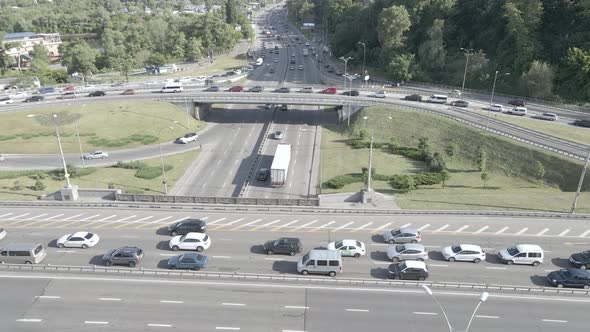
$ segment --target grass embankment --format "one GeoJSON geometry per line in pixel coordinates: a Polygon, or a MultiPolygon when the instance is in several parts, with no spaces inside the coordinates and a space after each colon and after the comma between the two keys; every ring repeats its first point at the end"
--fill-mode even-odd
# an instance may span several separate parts
{"type": "MultiPolygon", "coordinates": [[[[83,150],[87,152],[99,149],[103,149],[108,151],[145,145],[155,144],[160,141],[167,142],[190,131],[198,131],[204,127],[204,123],[188,116],[186,110],[168,102],[148,101],[132,102],[110,102],[90,103],[83,105],[65,105],[46,107],[25,111],[0,113],[0,152],[5,154],[12,153],[58,153],[54,127],[41,125],[36,119],[42,120],[43,116],[35,118],[27,117],[28,114],[44,115],[55,113],[59,114],[66,111],[72,114],[79,114],[80,118],[77,123],[83,150]]],[[[59,127],[65,153],[79,153],[79,147],[76,135],[76,122],[59,127]]]]}
{"type": "MultiPolygon", "coordinates": [[[[422,186],[410,193],[399,193],[384,181],[373,181],[373,189],[388,194],[395,194],[398,205],[405,209],[473,209],[569,211],[582,167],[581,163],[552,154],[542,150],[479,131],[450,120],[433,115],[384,107],[373,107],[357,113],[352,121],[350,131],[344,126],[325,128],[322,135],[322,182],[326,181],[335,176],[361,172],[361,167],[368,167],[369,149],[353,149],[346,144],[350,133],[358,133],[362,128],[373,129],[376,142],[389,142],[393,136],[401,146],[416,147],[420,136],[429,137],[433,151],[444,153],[445,147],[451,143],[459,145],[457,155],[452,161],[446,160],[451,177],[443,190],[442,185],[422,186]],[[488,153],[488,171],[491,177],[485,189],[474,161],[480,147],[488,153]],[[542,162],[546,172],[543,184],[535,179],[536,161],[542,162]]],[[[421,173],[426,171],[426,164],[377,149],[373,150],[373,163],[376,173],[385,175],[421,173]]],[[[590,193],[584,192],[579,200],[577,212],[590,213],[590,193]]],[[[323,188],[322,193],[356,191],[364,187],[364,183],[354,183],[337,190],[323,188]]],[[[587,175],[583,188],[590,191],[590,175],[587,175]]]]}
{"type": "MultiPolygon", "coordinates": [[[[94,168],[77,168],[78,176],[71,179],[71,183],[82,188],[105,188],[114,187],[128,193],[165,194],[162,182],[163,178],[160,169],[160,158],[154,158],[141,161],[155,177],[151,178],[150,174],[143,173],[144,178],[136,177],[137,169],[127,169],[114,167],[94,168]]],[[[55,192],[65,185],[65,180],[56,180],[51,177],[48,171],[1,171],[0,176],[0,200],[36,200],[41,194],[55,192]],[[40,181],[47,187],[42,190],[33,190],[39,174],[43,177],[40,181]]],[[[196,150],[164,157],[164,162],[167,170],[166,175],[169,190],[173,187],[174,183],[181,177],[200,151],[196,150]]]]}

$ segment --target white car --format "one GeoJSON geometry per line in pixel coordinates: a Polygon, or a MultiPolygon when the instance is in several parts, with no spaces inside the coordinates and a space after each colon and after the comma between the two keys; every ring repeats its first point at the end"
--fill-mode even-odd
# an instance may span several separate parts
{"type": "Polygon", "coordinates": [[[191,78],[189,77],[182,77],[178,79],[178,82],[183,83],[190,82],[191,78]]]}
{"type": "Polygon", "coordinates": [[[61,237],[57,241],[57,246],[60,248],[81,248],[85,249],[90,247],[94,247],[100,240],[99,235],[83,231],[82,231],[71,234],[67,234],[61,237]]]}
{"type": "Polygon", "coordinates": [[[145,84],[147,86],[151,86],[159,84],[155,81],[146,81],[145,84]]]}
{"type": "Polygon", "coordinates": [[[2,240],[7,234],[6,230],[4,228],[0,227],[0,240],[2,240]]]}
{"type": "Polygon", "coordinates": [[[402,260],[414,260],[423,261],[428,259],[428,253],[424,246],[420,244],[414,243],[405,243],[407,244],[391,245],[389,246],[386,253],[388,258],[394,262],[398,262],[402,260]]]}
{"type": "Polygon", "coordinates": [[[178,235],[172,238],[169,242],[169,248],[175,251],[180,250],[195,250],[199,252],[209,248],[211,243],[211,240],[209,236],[203,233],[194,232],[190,232],[185,235],[178,235]]]}
{"type": "Polygon", "coordinates": [[[463,244],[458,245],[454,245],[445,247],[442,250],[442,254],[444,259],[450,262],[459,261],[468,261],[478,263],[486,259],[486,254],[480,246],[475,245],[463,244]]]}
{"type": "Polygon", "coordinates": [[[552,121],[557,121],[558,119],[558,115],[554,113],[543,113],[536,116],[538,119],[552,121]]]}
{"type": "Polygon", "coordinates": [[[500,104],[491,104],[493,105],[489,106],[489,110],[491,111],[498,112],[503,112],[503,110],[504,110],[502,105],[500,104]]]}
{"type": "Polygon", "coordinates": [[[188,143],[196,141],[198,138],[198,134],[194,133],[189,133],[185,135],[184,136],[177,139],[178,142],[184,144],[188,144],[188,143]]]}
{"type": "Polygon", "coordinates": [[[11,104],[15,101],[12,98],[8,97],[4,97],[0,98],[0,105],[4,105],[11,104]]]}
{"type": "Polygon", "coordinates": [[[348,256],[357,258],[365,254],[365,244],[359,241],[350,239],[340,241],[332,242],[328,244],[328,250],[339,250],[342,256],[348,256]]]}
{"type": "Polygon", "coordinates": [[[108,158],[109,156],[107,152],[101,151],[95,151],[83,157],[87,160],[97,159],[101,159],[108,158]]]}
{"type": "Polygon", "coordinates": [[[373,97],[378,98],[386,98],[387,94],[386,91],[379,91],[375,93],[371,96],[373,97]]]}
{"type": "Polygon", "coordinates": [[[11,93],[9,96],[10,98],[15,99],[24,99],[28,97],[28,94],[25,92],[17,92],[15,93],[11,93]]]}

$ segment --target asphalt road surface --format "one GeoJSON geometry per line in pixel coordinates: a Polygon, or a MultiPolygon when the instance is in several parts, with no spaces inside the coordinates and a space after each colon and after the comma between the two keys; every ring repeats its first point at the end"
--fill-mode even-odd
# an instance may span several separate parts
{"type": "MultiPolygon", "coordinates": [[[[215,281],[168,280],[145,278],[120,278],[115,276],[71,275],[54,276],[1,273],[0,278],[0,307],[0,318],[5,331],[164,331],[173,329],[183,331],[317,332],[340,331],[344,332],[397,330],[406,331],[446,331],[446,324],[437,304],[420,289],[392,289],[334,288],[319,286],[232,283],[215,281]]],[[[558,330],[587,331],[586,315],[590,300],[555,297],[491,294],[474,317],[472,328],[477,331],[554,331],[558,330]]],[[[455,330],[463,330],[478,300],[478,294],[435,291],[435,295],[443,306],[455,330]]]]}

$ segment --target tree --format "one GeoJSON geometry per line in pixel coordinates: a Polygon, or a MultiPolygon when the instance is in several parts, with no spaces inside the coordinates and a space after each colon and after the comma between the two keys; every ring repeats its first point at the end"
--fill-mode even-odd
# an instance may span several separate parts
{"type": "Polygon", "coordinates": [[[553,88],[554,72],[550,65],[536,59],[531,65],[528,71],[521,76],[521,80],[526,88],[528,95],[537,98],[545,98],[550,96],[553,88]]]}
{"type": "Polygon", "coordinates": [[[401,190],[403,192],[409,192],[416,189],[416,186],[413,177],[409,175],[396,175],[390,180],[390,184],[393,188],[401,190]]]}
{"type": "Polygon", "coordinates": [[[196,61],[202,57],[204,56],[205,50],[200,39],[193,37],[191,37],[188,41],[186,46],[185,55],[189,61],[196,61]]]}
{"type": "Polygon", "coordinates": [[[409,53],[403,53],[401,54],[397,54],[392,57],[386,67],[387,72],[392,79],[402,81],[407,81],[411,80],[413,76],[412,71],[412,66],[414,59],[414,55],[409,53]]]}
{"type": "Polygon", "coordinates": [[[152,53],[149,57],[146,63],[146,65],[150,66],[159,67],[165,65],[166,61],[166,57],[160,53],[159,53],[155,52],[157,53],[152,53]]]}
{"type": "Polygon", "coordinates": [[[458,145],[454,143],[450,143],[450,144],[446,146],[445,150],[445,154],[450,158],[448,159],[452,161],[453,159],[457,154],[458,149],[459,149],[458,145]]]}
{"type": "Polygon", "coordinates": [[[379,14],[377,32],[379,42],[384,49],[393,48],[398,48],[404,45],[405,36],[403,35],[410,29],[411,23],[409,14],[405,6],[392,6],[385,9],[379,14]]]}
{"type": "Polygon", "coordinates": [[[76,42],[64,44],[60,47],[62,56],[61,63],[67,67],[67,71],[69,75],[76,72],[85,76],[90,75],[97,71],[95,63],[97,52],[93,49],[84,41],[78,41],[76,42]]]}
{"type": "Polygon", "coordinates": [[[426,33],[428,39],[422,43],[418,49],[418,53],[420,61],[421,67],[434,71],[444,68],[447,51],[445,50],[444,37],[443,33],[445,21],[440,19],[436,19],[426,33]]]}
{"type": "Polygon", "coordinates": [[[368,138],[369,134],[369,132],[365,129],[361,129],[358,134],[359,138],[363,140],[367,138],[368,138]]]}
{"type": "Polygon", "coordinates": [[[490,176],[488,172],[486,171],[482,171],[480,175],[481,179],[483,182],[483,188],[485,189],[487,185],[487,183],[490,179],[490,176]]]}
{"type": "Polygon", "coordinates": [[[476,163],[478,170],[478,171],[483,172],[486,170],[487,162],[487,155],[486,151],[481,148],[478,151],[477,156],[476,163]]]}
{"type": "Polygon", "coordinates": [[[539,161],[537,161],[535,169],[535,178],[540,182],[542,182],[546,172],[543,164],[539,161]]]}
{"type": "Polygon", "coordinates": [[[444,189],[446,185],[446,182],[451,179],[449,178],[451,177],[450,173],[447,169],[443,169],[440,173],[439,175],[442,183],[442,188],[444,189]]]}
{"type": "Polygon", "coordinates": [[[239,12],[238,6],[235,0],[227,0],[226,2],[225,11],[226,19],[226,23],[231,24],[235,24],[238,22],[238,18],[239,12]]]}
{"type": "Polygon", "coordinates": [[[569,49],[564,57],[560,66],[558,81],[560,85],[560,90],[568,95],[583,99],[590,99],[590,50],[586,51],[576,47],[574,47],[569,49]]]}
{"type": "Polygon", "coordinates": [[[417,147],[421,155],[422,159],[422,160],[427,161],[432,157],[431,146],[427,137],[420,137],[419,140],[418,147],[417,147]]]}
{"type": "Polygon", "coordinates": [[[34,59],[48,64],[49,63],[49,59],[47,51],[45,47],[41,45],[34,45],[33,48],[32,55],[34,59]]]}
{"type": "Polygon", "coordinates": [[[41,191],[46,189],[46,186],[39,178],[35,183],[32,189],[36,191],[41,191]]]}
{"type": "Polygon", "coordinates": [[[440,172],[445,169],[446,169],[446,163],[440,153],[436,152],[431,156],[433,157],[428,160],[428,163],[429,167],[432,172],[440,172]]]}

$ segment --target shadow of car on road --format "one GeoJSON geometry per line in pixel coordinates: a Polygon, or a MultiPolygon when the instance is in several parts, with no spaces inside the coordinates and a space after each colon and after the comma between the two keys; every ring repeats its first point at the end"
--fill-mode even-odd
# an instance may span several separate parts
{"type": "Polygon", "coordinates": [[[160,260],[157,265],[157,268],[165,269],[169,269],[168,266],[168,260],[170,259],[162,259],[164,260],[160,260]]]}
{"type": "Polygon", "coordinates": [[[434,261],[446,261],[443,256],[441,251],[428,251],[428,258],[434,261]]]}
{"type": "Polygon", "coordinates": [[[380,234],[374,234],[371,236],[371,240],[375,243],[381,243],[381,244],[385,243],[382,235],[380,234]]]}
{"type": "Polygon", "coordinates": [[[370,258],[373,260],[378,261],[391,262],[390,258],[389,260],[385,251],[374,251],[370,253],[370,258]]]}
{"type": "Polygon", "coordinates": [[[570,268],[574,267],[569,260],[570,259],[554,258],[552,260],[551,258],[551,263],[553,263],[556,267],[563,268],[570,268]]]}
{"type": "Polygon", "coordinates": [[[57,244],[57,239],[54,239],[50,241],[47,245],[47,247],[54,248],[59,248],[57,244]]]}
{"type": "Polygon", "coordinates": [[[105,265],[103,259],[103,255],[95,255],[89,260],[89,264],[92,265],[98,265],[103,266],[105,265]]]}
{"type": "Polygon", "coordinates": [[[170,235],[169,233],[169,229],[167,227],[163,227],[156,230],[156,235],[164,235],[168,236],[170,235]]]}
{"type": "Polygon", "coordinates": [[[487,263],[499,265],[505,265],[507,264],[502,261],[501,261],[499,257],[495,254],[488,254],[490,253],[486,254],[486,258],[485,260],[487,263]]]}
{"type": "Polygon", "coordinates": [[[267,255],[266,254],[266,252],[264,250],[264,245],[252,245],[250,249],[250,253],[259,254],[267,255]]]}
{"type": "Polygon", "coordinates": [[[530,277],[531,282],[535,285],[538,286],[549,287],[553,287],[548,281],[546,276],[534,275],[530,277]]]}
{"type": "Polygon", "coordinates": [[[160,241],[156,244],[155,248],[161,250],[171,251],[173,250],[169,248],[169,241],[160,241]]]}
{"type": "Polygon", "coordinates": [[[278,272],[282,274],[298,274],[297,269],[297,263],[298,262],[282,260],[284,261],[277,261],[273,262],[272,269],[274,271],[278,272]]]}
{"type": "Polygon", "coordinates": [[[384,280],[388,279],[389,275],[388,268],[383,268],[379,267],[381,268],[372,268],[370,271],[370,273],[371,277],[384,280]]]}

